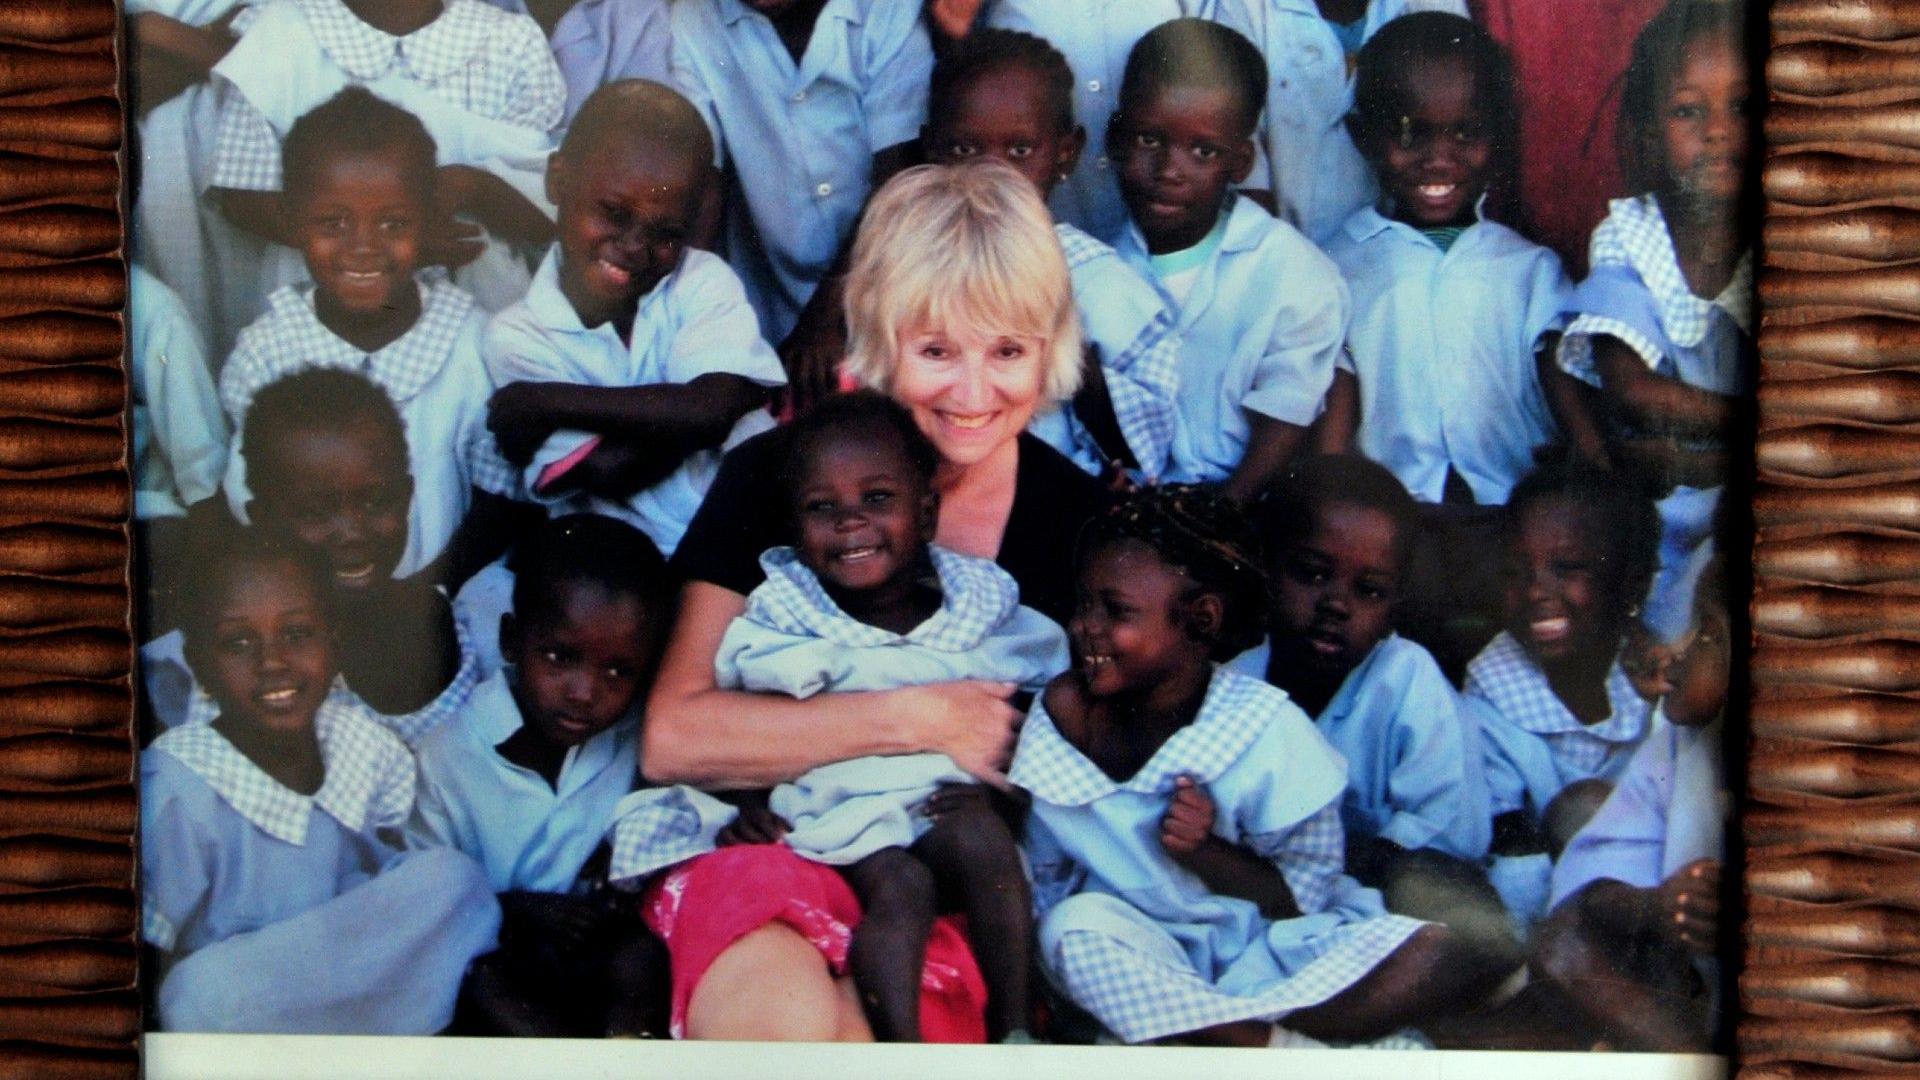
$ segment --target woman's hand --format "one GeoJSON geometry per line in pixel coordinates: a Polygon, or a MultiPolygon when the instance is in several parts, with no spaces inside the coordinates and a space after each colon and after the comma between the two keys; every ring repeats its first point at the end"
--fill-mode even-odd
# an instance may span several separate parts
{"type": "Polygon", "coordinates": [[[917,741],[952,758],[962,770],[1001,790],[1010,788],[1004,770],[1011,757],[1022,715],[1007,702],[1018,687],[1011,684],[973,680],[907,688],[889,693],[899,695],[901,715],[911,717],[920,725],[921,736],[917,741]]]}

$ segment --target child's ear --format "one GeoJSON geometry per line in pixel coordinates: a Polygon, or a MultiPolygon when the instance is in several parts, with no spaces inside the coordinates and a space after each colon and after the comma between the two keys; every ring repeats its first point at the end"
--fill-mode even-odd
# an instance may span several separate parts
{"type": "Polygon", "coordinates": [[[1250,135],[1237,143],[1231,152],[1233,159],[1230,177],[1232,184],[1237,185],[1245,181],[1251,172],[1256,161],[1253,137],[1250,135]]]}
{"type": "Polygon", "coordinates": [[[1224,626],[1225,613],[1223,598],[1217,593],[1203,592],[1188,601],[1186,607],[1186,630],[1193,639],[1211,644],[1219,639],[1224,626]]]}
{"type": "Polygon", "coordinates": [[[919,511],[919,522],[922,539],[928,542],[932,541],[936,533],[940,498],[938,492],[929,488],[922,496],[919,511]]]}
{"type": "Polygon", "coordinates": [[[513,612],[506,612],[501,615],[499,627],[498,643],[502,658],[517,656],[522,638],[522,630],[513,612]]]}
{"type": "Polygon", "coordinates": [[[1076,124],[1068,135],[1063,141],[1061,153],[1056,161],[1055,168],[1058,178],[1063,181],[1069,177],[1076,168],[1087,143],[1087,132],[1083,126],[1076,124]]]}
{"type": "Polygon", "coordinates": [[[544,181],[544,190],[547,201],[557,206],[562,200],[562,195],[568,180],[565,161],[559,150],[549,154],[544,181]]]}

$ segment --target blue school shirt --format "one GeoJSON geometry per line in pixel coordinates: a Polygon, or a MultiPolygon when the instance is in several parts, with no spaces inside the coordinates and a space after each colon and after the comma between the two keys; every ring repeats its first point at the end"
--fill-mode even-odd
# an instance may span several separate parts
{"type": "Polygon", "coordinates": [[[1367,206],[1350,216],[1325,249],[1344,276],[1353,298],[1346,354],[1356,374],[1360,398],[1357,450],[1392,471],[1417,500],[1440,503],[1449,467],[1466,481],[1480,505],[1503,505],[1514,485],[1534,468],[1534,451],[1555,439],[1556,426],[1540,385],[1535,358],[1540,337],[1565,325],[1561,311],[1571,286],[1555,254],[1498,223],[1480,218],[1445,251],[1415,228],[1367,206]]]}
{"type": "Polygon", "coordinates": [[[917,5],[896,0],[827,0],[797,66],[771,22],[738,0],[677,0],[671,6],[673,83],[700,109],[715,137],[716,163],[728,169],[727,259],[744,281],[766,338],[781,343],[846,242],[869,193],[873,155],[916,138],[925,121],[933,52],[917,5]]]}
{"type": "Polygon", "coordinates": [[[507,761],[497,748],[525,724],[504,670],[477,687],[457,720],[428,735],[417,748],[421,784],[406,836],[410,847],[452,846],[480,863],[493,891],[569,892],[610,825],[614,805],[632,789],[637,774],[639,719],[637,708],[613,726],[567,751],[554,787],[534,771],[507,761]]]}
{"type": "Polygon", "coordinates": [[[185,515],[186,508],[218,492],[227,462],[229,432],[201,337],[178,296],[143,267],[130,264],[128,290],[131,462],[135,483],[134,515],[140,519],[185,515]]]}
{"type": "MultiPolygon", "coordinates": [[[[1349,836],[1380,837],[1408,850],[1431,848],[1474,862],[1485,856],[1492,836],[1479,752],[1457,694],[1426,649],[1394,633],[1381,641],[1348,675],[1335,695],[1314,719],[1315,727],[1348,762],[1347,790],[1341,805],[1343,828],[1349,836]]],[[[1231,669],[1264,681],[1270,660],[1270,642],[1264,642],[1231,661],[1231,669]]]]}
{"type": "MultiPolygon", "coordinates": [[[[767,388],[785,384],[784,368],[762,336],[736,276],[716,255],[688,248],[677,266],[638,302],[628,342],[623,342],[611,322],[586,328],[558,284],[561,253],[557,243],[544,259],[524,300],[495,316],[486,329],[481,351],[489,372],[499,386],[521,381],[550,381],[611,388],[690,382],[704,374],[735,374],[767,388]]],[[[595,433],[562,428],[547,439],[523,472],[523,492],[556,515],[573,512],[599,513],[625,520],[648,535],[665,555],[671,555],[716,474],[722,450],[702,450],[689,455],[674,473],[652,486],[619,501],[577,491],[548,495],[535,489],[543,470],[574,452],[595,433]]],[[[771,416],[757,408],[736,421],[723,450],[772,426],[771,416]]]]}
{"type": "Polygon", "coordinates": [[[669,83],[671,35],[668,0],[580,0],[555,24],[551,37],[552,51],[567,87],[563,126],[570,126],[586,99],[598,88],[616,80],[639,78],[662,83],[669,83]]]}
{"type": "MultiPolygon", "coordinates": [[[[1240,464],[1250,434],[1249,411],[1305,427],[1319,415],[1346,332],[1349,294],[1336,266],[1304,236],[1248,199],[1229,196],[1224,234],[1218,249],[1198,271],[1178,309],[1182,356],[1173,449],[1165,481],[1220,482],[1240,464]]],[[[1116,249],[1142,273],[1153,274],[1152,260],[1139,229],[1130,223],[1116,249]]]]}

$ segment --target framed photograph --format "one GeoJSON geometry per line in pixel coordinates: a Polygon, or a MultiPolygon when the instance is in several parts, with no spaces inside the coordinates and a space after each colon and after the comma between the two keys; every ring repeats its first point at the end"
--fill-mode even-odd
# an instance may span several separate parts
{"type": "MultiPolygon", "coordinates": [[[[187,526],[190,504],[250,505],[225,463],[234,392],[250,403],[272,380],[233,391],[218,369],[281,286],[308,272],[285,244],[221,239],[233,222],[273,231],[269,208],[248,194],[276,193],[283,174],[238,127],[209,74],[267,4],[30,0],[0,15],[0,297],[0,986],[0,1070],[38,1076],[616,1075],[639,1071],[807,1077],[904,1071],[935,1077],[1063,1069],[1142,1077],[1194,1066],[1224,1076],[1270,1076],[1276,1060],[1248,1050],[1178,1046],[841,1046],[604,1039],[368,1037],[341,1015],[303,1035],[214,1035],[158,1030],[152,945],[178,928],[143,913],[137,858],[140,753],[164,727],[205,721],[208,707],[180,650],[152,652],[153,627],[176,627],[198,601],[185,586],[209,556],[187,526]],[[149,415],[161,405],[204,417],[198,451],[149,415]],[[141,649],[183,672],[169,699],[134,667],[141,649]],[[197,343],[162,344],[150,318],[163,310],[199,331],[197,343]]],[[[1919,1059],[1916,882],[1920,877],[1920,589],[1920,473],[1910,463],[1920,411],[1907,368],[1920,362],[1920,303],[1912,286],[1920,147],[1909,128],[1920,61],[1920,17],[1892,0],[1783,0],[1749,15],[1764,139],[1746,152],[1761,181],[1761,235],[1741,237],[1757,285],[1755,450],[1725,455],[1752,552],[1724,550],[1736,669],[1726,696],[1728,849],[1720,899],[1723,985],[1692,984],[1727,1016],[1717,1043],[1743,1075],[1794,1080],[1896,1072],[1919,1059]]],[[[1388,5],[1376,0],[1349,13],[1360,35],[1374,7],[1461,8],[1504,49],[1520,101],[1518,170],[1490,193],[1488,212],[1559,254],[1573,282],[1587,275],[1587,237],[1635,182],[1624,176],[1614,128],[1635,36],[1666,5],[1648,0],[1486,0],[1388,5]]],[[[436,218],[420,243],[464,269],[433,279],[494,311],[534,288],[548,240],[523,211],[554,214],[556,180],[544,174],[560,115],[578,116],[585,90],[568,85],[540,139],[476,123],[472,162],[436,160],[439,196],[461,184],[463,221],[436,218]]],[[[1419,1055],[1384,1049],[1289,1049],[1286,1067],[1326,1076],[1717,1076],[1731,1068],[1725,1056],[1625,1053],[1605,1034],[1576,1040],[1594,1051],[1554,1053],[1553,1012],[1541,1012],[1538,1037],[1454,1035],[1419,1055]]],[[[646,50],[639,4],[581,0],[569,28],[623,39],[570,38],[557,23],[575,5],[487,0],[538,20],[553,49],[646,50]]],[[[385,560],[426,570],[460,519],[424,538],[418,511],[385,560]]],[[[475,102],[514,61],[505,51],[440,78],[475,102]]],[[[1276,210],[1307,229],[1309,200],[1270,182],[1264,146],[1242,202],[1267,175],[1276,210]]],[[[277,139],[308,107],[260,90],[255,113],[277,139]]],[[[1180,10],[1256,33],[1264,16],[1227,14],[1239,0],[1184,0],[1180,10]]],[[[426,979],[445,934],[375,980],[426,979]]],[[[364,143],[403,143],[377,105],[359,115],[364,143]]],[[[270,83],[303,61],[268,44],[256,59],[270,83]]],[[[332,980],[322,940],[294,979],[332,980]]],[[[1117,154],[1098,149],[1114,128],[1091,133],[1084,161],[1104,171],[1117,154]]],[[[591,440],[549,464],[558,477],[596,453],[591,440]]],[[[379,268],[354,264],[331,287],[349,291],[379,268]]],[[[938,34],[953,5],[931,0],[923,16],[938,34]]],[[[425,105],[424,127],[444,145],[451,129],[425,105]]],[[[751,153],[722,149],[733,178],[751,153]]],[[[254,825],[286,803],[263,798],[254,825]]],[[[477,475],[464,457],[453,484],[477,475]]],[[[425,284],[419,321],[435,311],[425,284]]],[[[414,482],[431,474],[415,452],[414,482]]]]}

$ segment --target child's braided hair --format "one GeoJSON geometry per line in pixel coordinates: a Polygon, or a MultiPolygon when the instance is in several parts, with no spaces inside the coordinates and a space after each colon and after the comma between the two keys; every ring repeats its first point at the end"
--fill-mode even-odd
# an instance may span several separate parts
{"type": "Polygon", "coordinates": [[[1255,529],[1237,504],[1211,486],[1171,484],[1141,489],[1087,524],[1079,540],[1078,562],[1083,564],[1094,552],[1123,541],[1135,541],[1152,548],[1164,563],[1181,571],[1194,582],[1194,591],[1215,593],[1222,600],[1223,618],[1209,652],[1216,662],[1230,659],[1261,641],[1269,591],[1261,543],[1255,529]]]}

